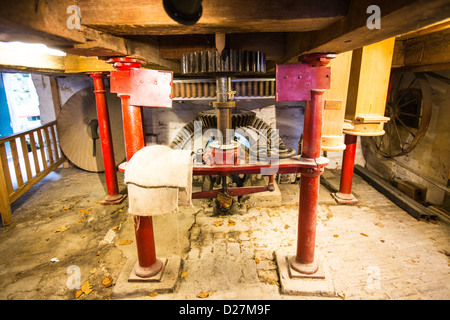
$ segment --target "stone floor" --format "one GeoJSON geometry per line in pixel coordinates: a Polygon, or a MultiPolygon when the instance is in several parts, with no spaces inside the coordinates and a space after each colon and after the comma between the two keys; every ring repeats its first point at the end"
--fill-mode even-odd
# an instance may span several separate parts
{"type": "MultiPolygon", "coordinates": [[[[417,221],[358,177],[354,177],[353,192],[361,202],[354,206],[337,205],[327,188],[321,185],[317,225],[316,254],[327,270],[327,281],[331,282],[334,289],[332,296],[287,294],[283,292],[275,252],[281,249],[294,254],[296,249],[298,204],[298,186],[294,184],[280,184],[281,204],[274,207],[257,197],[250,197],[234,215],[216,216],[207,200],[193,200],[194,207],[180,207],[180,214],[154,217],[156,249],[159,257],[179,256],[181,263],[174,291],[146,289],[146,284],[135,283],[126,291],[120,290],[124,267],[137,258],[132,220],[127,213],[127,199],[121,205],[105,206],[98,203],[105,195],[103,175],[71,168],[56,170],[13,204],[13,225],[0,228],[0,299],[22,300],[27,299],[85,300],[104,299],[192,300],[241,299],[287,300],[296,299],[345,299],[349,300],[370,299],[450,299],[449,255],[450,251],[450,228],[447,224],[417,221]]],[[[326,170],[324,176],[331,184],[338,179],[339,171],[326,170]]],[[[126,187],[120,183],[121,192],[126,192],[126,187]]],[[[119,182],[123,179],[119,172],[119,182]]]]}

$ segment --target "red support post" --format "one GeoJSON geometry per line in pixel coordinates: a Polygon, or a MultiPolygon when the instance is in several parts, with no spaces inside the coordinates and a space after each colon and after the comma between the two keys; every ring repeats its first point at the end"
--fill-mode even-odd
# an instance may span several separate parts
{"type": "Polygon", "coordinates": [[[88,74],[94,79],[94,91],[96,99],[96,105],[101,146],[107,187],[107,195],[101,204],[120,204],[126,196],[119,193],[113,145],[108,109],[104,85],[104,79],[109,74],[104,72],[93,72],[88,74]]]}
{"type": "Polygon", "coordinates": [[[357,137],[356,135],[345,134],[344,142],[346,146],[346,148],[343,153],[342,169],[341,170],[340,185],[339,192],[332,195],[339,204],[354,204],[359,201],[352,195],[352,183],[354,168],[355,157],[356,153],[357,137]]]}
{"type": "MultiPolygon", "coordinates": [[[[277,91],[277,99],[284,100],[295,98],[295,100],[306,100],[304,116],[304,122],[302,152],[301,158],[311,160],[318,164],[321,156],[323,110],[324,103],[323,98],[326,89],[330,87],[330,70],[326,67],[331,59],[335,58],[336,54],[328,53],[316,53],[304,55],[299,58],[302,64],[292,68],[292,74],[289,66],[286,71],[279,69],[281,77],[276,79],[283,85],[281,89],[277,91]],[[308,78],[307,82],[304,78],[308,78]]],[[[312,168],[301,171],[300,191],[298,225],[297,246],[296,255],[289,260],[289,267],[303,277],[323,278],[323,274],[319,270],[319,264],[315,256],[315,249],[317,214],[320,180],[320,176],[323,171],[323,166],[312,168]]]]}
{"type": "MultiPolygon", "coordinates": [[[[156,257],[156,253],[154,237],[152,216],[134,216],[134,222],[136,242],[138,256],[138,260],[134,268],[134,273],[139,277],[145,279],[156,275],[162,270],[163,264],[161,260],[156,257]]],[[[124,93],[117,94],[121,99],[122,103],[123,123],[125,144],[127,161],[129,161],[134,154],[145,146],[141,108],[142,107],[129,105],[130,94],[124,93]]],[[[136,59],[126,58],[113,58],[107,61],[112,63],[116,70],[127,72],[132,68],[139,68],[144,62],[136,59]]]]}
{"type": "MultiPolygon", "coordinates": [[[[314,274],[318,269],[318,264],[315,258],[315,247],[316,229],[318,198],[319,192],[321,170],[309,170],[301,174],[299,207],[297,249],[296,256],[290,260],[290,265],[294,270],[303,274],[314,274]]],[[[302,157],[315,159],[320,157],[321,149],[321,143],[323,104],[323,95],[326,90],[311,90],[312,97],[311,101],[306,101],[304,117],[303,143],[302,150],[302,157]]]]}

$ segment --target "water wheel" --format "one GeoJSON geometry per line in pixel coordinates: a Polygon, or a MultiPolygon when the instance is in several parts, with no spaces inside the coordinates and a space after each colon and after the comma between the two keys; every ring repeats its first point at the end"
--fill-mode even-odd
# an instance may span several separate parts
{"type": "Polygon", "coordinates": [[[432,115],[432,109],[431,88],[424,74],[422,73],[413,73],[409,74],[401,73],[393,85],[389,95],[386,107],[385,116],[390,118],[385,127],[385,134],[381,136],[376,136],[370,137],[370,141],[375,147],[376,152],[385,157],[396,157],[404,155],[412,151],[425,135],[427,131],[432,115]]]}

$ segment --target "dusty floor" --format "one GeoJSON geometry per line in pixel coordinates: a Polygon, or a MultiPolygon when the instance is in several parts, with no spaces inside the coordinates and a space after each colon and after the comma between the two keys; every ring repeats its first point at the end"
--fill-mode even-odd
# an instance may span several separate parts
{"type": "MultiPolygon", "coordinates": [[[[265,207],[263,202],[251,198],[238,213],[228,216],[214,216],[207,200],[195,200],[193,208],[181,207],[178,215],[154,217],[157,255],[162,257],[177,255],[181,257],[181,266],[175,293],[160,292],[156,295],[139,290],[141,284],[134,284],[137,294],[117,296],[115,290],[119,276],[126,263],[137,258],[132,220],[127,213],[127,201],[115,206],[103,206],[98,203],[105,195],[103,175],[85,172],[75,168],[56,170],[12,205],[14,224],[0,228],[0,299],[56,299],[60,300],[127,299],[314,299],[326,297],[290,295],[281,292],[279,275],[274,252],[281,248],[295,253],[298,206],[298,185],[280,184],[282,205],[277,207],[265,207]],[[89,283],[91,288],[78,296],[79,290],[70,286],[77,269],[81,284],[89,283]],[[209,297],[198,298],[201,292],[209,297]]],[[[336,204],[325,187],[321,186],[319,204],[316,246],[318,256],[328,268],[336,295],[326,299],[450,299],[449,255],[450,251],[450,226],[441,223],[419,222],[410,216],[368,185],[356,175],[352,189],[361,202],[355,206],[341,206],[336,204]]],[[[326,176],[332,181],[339,172],[326,170],[326,176]]],[[[120,184],[122,192],[126,192],[126,185],[120,184]]]]}

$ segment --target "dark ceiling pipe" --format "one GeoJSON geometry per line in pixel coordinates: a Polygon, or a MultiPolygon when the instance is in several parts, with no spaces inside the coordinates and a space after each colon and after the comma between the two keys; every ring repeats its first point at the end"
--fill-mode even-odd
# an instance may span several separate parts
{"type": "Polygon", "coordinates": [[[181,24],[188,25],[192,25],[196,23],[200,18],[202,14],[202,0],[163,0],[163,5],[166,12],[172,19],[181,24]]]}

